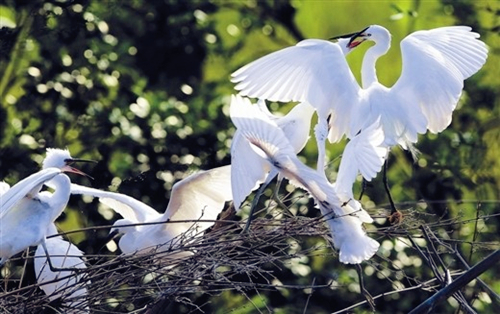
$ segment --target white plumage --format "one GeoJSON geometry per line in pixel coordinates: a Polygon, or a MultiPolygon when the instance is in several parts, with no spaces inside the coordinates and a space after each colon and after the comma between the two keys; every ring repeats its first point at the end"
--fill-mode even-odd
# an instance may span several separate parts
{"type": "MultiPolygon", "coordinates": [[[[237,83],[236,88],[242,95],[278,101],[293,101],[308,102],[316,108],[319,118],[316,134],[318,141],[324,141],[326,133],[331,142],[336,142],[346,135],[351,139],[362,130],[379,119],[384,132],[384,142],[386,146],[400,145],[404,148],[410,148],[417,140],[418,134],[424,133],[428,130],[434,133],[442,131],[450,124],[453,112],[463,89],[463,81],[478,71],[487,59],[487,46],[479,39],[479,34],[472,32],[470,27],[464,26],[445,27],[412,33],[401,42],[403,65],[401,76],[392,88],[387,88],[378,82],[375,67],[376,60],[389,50],[391,36],[387,29],[377,25],[372,25],[352,37],[349,41],[338,44],[323,40],[309,39],[300,42],[295,46],[283,49],[263,57],[245,66],[233,73],[233,82],[237,83]],[[374,41],[375,45],[368,49],[363,60],[362,69],[362,89],[357,83],[345,59],[341,46],[346,45],[345,49],[355,46],[366,40],[374,41]]],[[[317,143],[320,150],[325,145],[317,143]]]]}
{"type": "MultiPolygon", "coordinates": [[[[82,278],[83,274],[78,275],[71,271],[52,271],[47,263],[47,259],[42,246],[39,245],[35,253],[34,266],[38,284],[51,301],[63,297],[63,303],[64,313],[75,314],[80,314],[89,313],[88,301],[86,300],[87,292],[86,286],[91,282],[82,282],[82,278]]],[[[46,239],[46,246],[52,262],[53,266],[57,268],[74,268],[85,269],[86,267],[82,259],[83,253],[73,244],[64,240],[61,236],[57,236],[46,239]]],[[[48,227],[46,233],[48,235],[57,234],[57,229],[52,222],[48,227]]]]}
{"type": "MultiPolygon", "coordinates": [[[[246,197],[261,183],[266,185],[275,178],[278,172],[270,166],[266,159],[255,153],[243,136],[236,130],[231,147],[231,160],[232,168],[231,181],[234,205],[237,211],[246,197]]],[[[301,103],[296,106],[286,115],[282,117],[278,117],[270,113],[267,108],[264,101],[259,101],[256,107],[270,119],[274,121],[281,128],[293,147],[295,153],[300,152],[306,144],[309,138],[309,134],[311,123],[311,119],[315,109],[307,103],[301,103]]],[[[251,105],[248,99],[240,97],[233,97],[231,106],[238,106],[251,105]]]]}
{"type": "MultiPolygon", "coordinates": [[[[276,124],[254,106],[245,102],[233,101],[230,110],[231,118],[241,135],[245,137],[254,151],[267,159],[268,163],[285,177],[289,179],[291,183],[308,191],[315,200],[331,229],[335,247],[340,250],[340,261],[344,263],[359,263],[371,257],[377,251],[379,243],[367,236],[362,227],[362,222],[372,222],[371,217],[361,207],[358,202],[345,204],[343,200],[346,196],[337,192],[335,187],[326,180],[325,176],[303,164],[297,157],[293,148],[283,132],[276,124]]],[[[375,146],[371,149],[361,150],[370,152],[366,155],[371,165],[382,166],[385,150],[379,150],[376,146],[380,143],[381,131],[376,126],[371,126],[374,136],[364,136],[348,144],[359,145],[366,148],[370,145],[375,146]],[[366,144],[359,143],[367,140],[366,144]]],[[[339,177],[344,178],[344,183],[352,185],[353,175],[339,173],[339,177]]],[[[356,163],[347,166],[348,161],[343,162],[342,169],[352,169],[356,163]]],[[[367,167],[367,172],[371,173],[372,167],[367,167]]]]}
{"type": "MultiPolygon", "coordinates": [[[[160,252],[177,249],[181,241],[187,242],[183,237],[187,232],[191,235],[198,235],[214,224],[217,216],[223,208],[226,201],[231,200],[231,166],[225,166],[195,173],[175,184],[172,190],[170,201],[164,214],[159,213],[147,205],[129,196],[118,193],[104,191],[72,184],[71,189],[71,194],[81,194],[99,197],[100,201],[110,207],[124,218],[114,223],[112,231],[116,230],[124,234],[119,242],[119,246],[123,253],[128,254],[139,252],[143,253],[156,249],[160,252]],[[127,226],[124,225],[143,223],[155,223],[159,224],[149,225],[127,226]],[[175,222],[185,220],[190,222],[175,222]]],[[[191,252],[182,252],[180,255],[176,254],[175,258],[189,255],[191,252]]],[[[174,256],[166,256],[166,258],[173,258],[174,256]]]]}

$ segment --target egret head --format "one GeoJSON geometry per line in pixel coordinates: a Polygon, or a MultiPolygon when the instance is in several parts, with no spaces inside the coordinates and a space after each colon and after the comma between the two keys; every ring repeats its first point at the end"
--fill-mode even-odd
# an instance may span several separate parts
{"type": "Polygon", "coordinates": [[[358,46],[358,45],[367,40],[373,41],[377,43],[390,43],[391,36],[388,30],[382,26],[376,25],[372,25],[355,34],[351,38],[347,46],[351,49],[358,46]]]}
{"type": "Polygon", "coordinates": [[[137,230],[137,225],[136,227],[137,222],[132,221],[128,219],[118,219],[113,225],[110,231],[109,236],[113,235],[114,236],[118,234],[122,234],[137,230]]]}
{"type": "Polygon", "coordinates": [[[365,41],[369,40],[373,41],[377,43],[382,43],[386,44],[390,43],[391,36],[388,30],[381,26],[377,25],[372,25],[358,32],[334,37],[330,39],[336,39],[344,52],[346,54],[358,46],[365,41]]]}
{"type": "Polygon", "coordinates": [[[96,162],[90,160],[78,159],[72,158],[68,150],[66,149],[47,148],[47,153],[42,165],[43,170],[51,167],[60,169],[64,172],[70,172],[78,174],[89,177],[88,175],[81,171],[77,169],[70,166],[73,162],[96,162]]]}

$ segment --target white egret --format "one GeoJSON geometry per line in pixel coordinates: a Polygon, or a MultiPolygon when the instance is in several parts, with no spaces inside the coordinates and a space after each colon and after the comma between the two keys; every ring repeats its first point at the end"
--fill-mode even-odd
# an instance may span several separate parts
{"type": "MultiPolygon", "coordinates": [[[[119,242],[119,247],[124,254],[141,253],[146,253],[154,249],[160,252],[176,249],[183,240],[183,235],[189,232],[199,234],[214,224],[226,201],[231,200],[231,166],[225,166],[195,173],[173,185],[170,200],[165,213],[161,214],[149,206],[129,196],[119,193],[103,191],[74,184],[71,185],[71,194],[77,194],[90,195],[99,198],[101,202],[107,205],[124,218],[115,222],[111,231],[115,230],[123,234],[119,242]],[[149,225],[127,226],[142,223],[157,223],[149,225]],[[175,222],[177,221],[190,221],[188,222],[175,222]]],[[[175,259],[192,254],[189,252],[175,254],[175,259]]],[[[174,256],[166,256],[166,258],[173,258],[174,256]]]]}
{"type": "MultiPolygon", "coordinates": [[[[308,81],[301,81],[301,79],[309,69],[299,63],[308,61],[299,59],[304,58],[319,58],[327,56],[329,53],[324,53],[315,47],[322,40],[303,40],[294,47],[289,47],[259,59],[243,67],[232,74],[233,77],[232,82],[239,83],[235,88],[240,91],[240,94],[252,97],[257,94],[261,94],[265,96],[259,98],[274,100],[269,97],[269,92],[266,92],[260,84],[257,88],[258,80],[258,76],[263,75],[259,80],[266,81],[270,89],[280,93],[287,93],[291,94],[290,99],[302,97],[306,103],[308,98],[300,95],[303,91],[304,87],[299,84],[315,84],[309,80],[314,79],[314,73],[309,73],[308,81]],[[287,83],[287,78],[279,76],[280,82],[275,82],[271,79],[278,78],[273,74],[267,71],[269,67],[275,66],[282,67],[294,66],[294,59],[298,59],[297,68],[291,71],[300,78],[287,83]],[[287,59],[282,60],[282,55],[287,56],[287,59]],[[280,90],[281,88],[290,89],[287,91],[280,90]]],[[[337,42],[323,41],[329,45],[332,45],[331,49],[335,52],[335,56],[344,58],[348,54],[357,46],[357,43],[351,43],[349,35],[336,37],[337,42]]],[[[318,150],[318,156],[317,169],[322,172],[325,164],[325,147],[324,143],[328,133],[322,129],[319,122],[315,128],[315,133],[318,150]]],[[[321,97],[324,93],[323,91],[315,90],[315,86],[311,86],[308,94],[310,95],[309,99],[317,102],[316,98],[321,97]]],[[[319,119],[328,119],[329,113],[318,112],[319,119]]],[[[283,100],[282,97],[274,97],[278,101],[291,101],[289,100],[283,100]]],[[[308,102],[312,105],[317,108],[318,104],[308,102]]],[[[288,75],[291,73],[286,73],[283,75],[288,75]]],[[[294,79],[293,75],[290,79],[294,79]]]]}
{"type": "MultiPolygon", "coordinates": [[[[70,179],[63,172],[70,172],[85,176],[86,174],[70,166],[72,162],[85,160],[71,158],[67,150],[55,150],[47,149],[47,155],[43,163],[43,169],[19,182],[5,192],[0,198],[0,265],[4,264],[7,259],[31,246],[42,245],[46,252],[45,237],[48,225],[54,221],[62,212],[68,203],[70,192],[70,179]],[[54,189],[54,193],[40,191],[44,183],[54,189]]],[[[57,271],[52,266],[49,255],[46,255],[52,270],[57,271]]]]}
{"type": "MultiPolygon", "coordinates": [[[[263,57],[241,68],[232,74],[232,80],[242,95],[266,99],[273,101],[291,101],[308,102],[316,108],[319,119],[315,130],[319,149],[324,152],[326,134],[331,142],[339,141],[345,133],[350,139],[379,118],[384,132],[386,146],[400,145],[404,148],[410,148],[417,140],[418,134],[424,133],[428,130],[433,133],[441,132],[450,124],[453,112],[463,89],[463,81],[478,71],[487,59],[487,46],[479,39],[479,35],[466,26],[452,26],[414,32],[401,41],[403,66],[401,76],[394,86],[387,88],[378,82],[375,67],[376,60],[389,50],[391,35],[383,26],[372,25],[339,44],[317,39],[307,39],[300,42],[295,46],[286,48],[263,57]],[[357,83],[344,57],[344,52],[356,46],[366,40],[371,40],[376,44],[367,50],[362,65],[362,89],[357,83]]],[[[318,170],[324,166],[324,159],[318,159],[318,170]]]]}
{"type": "MultiPolygon", "coordinates": [[[[82,283],[82,274],[76,274],[71,271],[53,271],[48,267],[46,255],[43,250],[43,246],[39,245],[35,253],[34,262],[35,273],[39,287],[41,288],[51,301],[61,298],[63,299],[62,305],[65,309],[64,313],[79,314],[89,313],[88,302],[86,299],[87,293],[86,285],[90,284],[90,282],[82,283]]],[[[86,267],[82,259],[83,253],[73,244],[64,240],[61,236],[52,237],[45,239],[46,247],[54,267],[61,268],[85,269],[86,267]]],[[[50,223],[46,232],[47,235],[53,235],[58,233],[55,225],[50,223]]]]}
{"type": "MultiPolygon", "coordinates": [[[[267,186],[277,175],[278,171],[269,165],[268,161],[255,152],[247,141],[237,129],[232,140],[231,151],[231,162],[232,166],[231,181],[234,207],[238,211],[243,201],[258,184],[263,183],[254,198],[245,230],[248,229],[255,208],[261,195],[267,186]]],[[[307,103],[301,103],[296,106],[286,115],[282,117],[275,116],[269,112],[263,100],[258,103],[257,107],[280,127],[287,137],[296,153],[300,152],[306,144],[309,138],[309,134],[311,123],[311,119],[315,109],[307,103]]],[[[248,99],[240,97],[232,97],[231,101],[231,106],[244,106],[243,102],[249,103],[248,99]]],[[[277,182],[281,182],[281,177],[279,177],[277,182]]]]}
{"type": "MultiPolygon", "coordinates": [[[[231,118],[241,135],[245,137],[254,151],[266,158],[268,162],[293,184],[308,191],[314,199],[329,224],[334,241],[334,245],[339,251],[339,260],[344,263],[356,264],[368,259],[376,252],[379,246],[378,242],[368,237],[362,227],[362,222],[373,222],[372,218],[364,211],[359,203],[351,199],[352,193],[344,187],[332,185],[328,182],[325,176],[303,164],[297,157],[293,148],[283,132],[275,123],[248,102],[244,102],[230,107],[231,118]]],[[[353,171],[357,174],[357,168],[361,169],[366,177],[369,178],[376,174],[382,165],[386,150],[378,147],[383,140],[382,130],[375,125],[369,127],[369,132],[360,134],[371,134],[353,139],[347,146],[346,151],[347,155],[343,159],[339,172],[339,182],[343,185],[349,185],[351,189],[354,180],[353,171]],[[359,149],[359,156],[355,156],[353,147],[359,149]]]]}

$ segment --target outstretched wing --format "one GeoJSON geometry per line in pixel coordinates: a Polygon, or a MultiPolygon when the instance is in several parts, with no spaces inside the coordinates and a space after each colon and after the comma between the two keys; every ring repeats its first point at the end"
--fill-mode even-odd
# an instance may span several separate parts
{"type": "Polygon", "coordinates": [[[6,191],[4,194],[0,195],[0,219],[1,219],[12,210],[19,201],[28,195],[32,193],[34,197],[39,192],[45,182],[49,181],[57,175],[61,174],[61,170],[57,168],[48,168],[37,172],[22,180],[6,191]]]}
{"type": "Polygon", "coordinates": [[[326,119],[331,112],[332,114],[330,120],[331,128],[329,137],[331,141],[339,141],[348,130],[352,106],[357,104],[360,88],[351,71],[345,59],[344,53],[339,45],[326,40],[314,39],[308,39],[300,42],[295,46],[285,48],[265,56],[241,68],[232,74],[232,82],[237,83],[235,87],[242,95],[284,102],[292,101],[307,102],[314,106],[322,119],[326,119]]]}
{"type": "Polygon", "coordinates": [[[111,208],[125,219],[135,222],[143,222],[152,220],[159,217],[161,215],[157,211],[140,201],[132,197],[123,194],[112,192],[104,191],[96,189],[71,183],[71,194],[89,195],[94,197],[98,197],[101,203],[105,204],[111,208]]]}
{"type": "Polygon", "coordinates": [[[10,185],[7,183],[3,181],[1,181],[0,184],[0,197],[6,193],[10,188],[10,185]]]}
{"type": "Polygon", "coordinates": [[[334,185],[336,191],[351,198],[352,196],[352,187],[355,181],[357,174],[360,173],[368,181],[375,177],[380,170],[385,160],[387,153],[387,148],[384,144],[384,134],[380,125],[380,121],[376,121],[374,124],[363,130],[350,141],[346,146],[343,152],[338,172],[337,180],[334,185]]]}
{"type": "Polygon", "coordinates": [[[232,167],[231,178],[231,182],[234,206],[237,211],[239,211],[241,205],[248,195],[266,180],[271,169],[269,162],[254,151],[247,140],[241,135],[240,131],[237,130],[234,135],[231,145],[231,163],[232,167]]]}
{"type": "MultiPolygon", "coordinates": [[[[242,203],[249,194],[259,186],[259,184],[265,181],[271,169],[271,166],[266,158],[255,152],[246,138],[242,135],[240,130],[237,129],[234,135],[231,146],[231,162],[232,166],[231,179],[231,183],[234,206],[238,212],[242,203]]],[[[238,128],[234,119],[241,117],[250,117],[257,113],[271,120],[272,114],[264,112],[260,106],[252,105],[249,99],[238,96],[232,96],[230,110],[231,117],[238,128]]]]}
{"type": "MultiPolygon", "coordinates": [[[[231,118],[241,136],[245,138],[245,141],[249,143],[251,149],[256,157],[266,161],[268,167],[272,165],[275,169],[283,174],[288,170],[292,170],[286,177],[294,184],[305,189],[302,179],[298,174],[299,169],[308,168],[298,160],[294,149],[285,135],[283,131],[276,123],[260,112],[258,108],[251,105],[248,99],[243,99],[240,95],[233,96],[230,109],[231,118]]],[[[242,164],[242,167],[248,167],[248,165],[242,164]]],[[[248,171],[258,171],[253,168],[248,171]]]]}
{"type": "MultiPolygon", "coordinates": [[[[201,222],[197,224],[199,233],[213,225],[218,215],[223,209],[225,202],[232,199],[231,184],[231,166],[230,165],[198,172],[176,183],[173,187],[170,200],[162,220],[178,221],[181,220],[211,220],[214,222],[201,222]]],[[[193,222],[178,224],[170,224],[168,228],[175,228],[187,230],[193,223],[193,222]]]]}
{"type": "Polygon", "coordinates": [[[403,67],[401,76],[391,90],[392,96],[404,100],[403,104],[420,108],[428,121],[427,128],[434,133],[442,132],[451,122],[452,113],[456,106],[463,88],[463,81],[478,71],[486,61],[488,51],[486,46],[482,41],[478,40],[479,34],[472,32],[470,27],[464,26],[451,26],[416,32],[406,37],[401,43],[403,67]]]}
{"type": "MultiPolygon", "coordinates": [[[[84,286],[91,283],[79,284],[83,274],[72,276],[73,272],[69,271],[51,271],[48,264],[46,255],[41,244],[37,248],[34,258],[34,268],[37,278],[37,282],[42,290],[49,296],[50,300],[54,300],[64,295],[73,298],[86,295],[87,291],[84,286]]],[[[76,246],[69,242],[64,240],[61,236],[47,238],[45,242],[53,266],[57,268],[74,268],[85,269],[86,266],[82,259],[83,253],[76,246]]],[[[57,234],[57,229],[52,222],[47,229],[47,235],[57,234]]],[[[82,301],[75,301],[76,304],[82,301]]]]}

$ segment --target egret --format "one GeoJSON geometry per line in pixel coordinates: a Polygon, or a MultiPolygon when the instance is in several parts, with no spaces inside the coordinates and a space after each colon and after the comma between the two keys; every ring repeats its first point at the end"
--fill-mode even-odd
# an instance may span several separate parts
{"type": "MultiPolygon", "coordinates": [[[[342,263],[357,264],[370,258],[377,250],[379,246],[378,242],[367,236],[362,227],[362,222],[372,222],[373,220],[357,201],[351,202],[350,195],[346,188],[330,184],[325,176],[303,164],[297,157],[292,146],[281,129],[275,123],[253,106],[244,103],[230,107],[231,119],[241,133],[247,140],[256,153],[267,159],[268,163],[284,176],[289,179],[291,183],[308,191],[311,195],[327,220],[334,240],[334,245],[339,251],[339,259],[342,263]]],[[[339,172],[340,183],[351,186],[356,177],[352,175],[354,169],[358,170],[358,163],[362,163],[361,169],[368,178],[376,174],[382,165],[386,150],[377,148],[383,140],[383,135],[380,127],[375,125],[368,128],[370,132],[364,132],[360,134],[371,134],[353,139],[346,147],[347,154],[343,159],[339,172]],[[360,148],[357,157],[353,155],[354,148],[360,148]]]]}
{"type": "MultiPolygon", "coordinates": [[[[255,153],[246,139],[236,130],[232,141],[231,150],[231,163],[232,165],[231,182],[234,206],[238,211],[242,202],[258,184],[263,183],[257,192],[252,203],[245,231],[249,228],[253,213],[260,197],[267,186],[277,175],[278,171],[272,168],[266,159],[255,153]]],[[[278,125],[287,137],[296,153],[300,152],[306,144],[309,138],[309,134],[312,116],[314,112],[314,108],[306,103],[301,103],[296,106],[286,115],[282,117],[277,117],[269,112],[263,100],[258,103],[257,107],[278,125]]],[[[250,105],[249,100],[241,97],[232,97],[231,107],[250,105]]],[[[277,182],[281,182],[281,177],[279,177],[277,182]]]]}
{"type": "Polygon", "coordinates": [[[351,139],[362,130],[379,119],[384,132],[384,143],[388,148],[399,144],[402,148],[412,150],[412,145],[417,142],[418,135],[426,132],[439,133],[449,125],[464,85],[464,80],[476,73],[486,61],[488,51],[486,46],[469,26],[452,26],[414,32],[401,41],[402,61],[402,75],[390,89],[378,82],[375,67],[376,60],[390,49],[391,36],[388,30],[378,25],[372,25],[357,33],[350,35],[350,39],[338,43],[317,39],[306,39],[293,46],[272,53],[244,66],[232,74],[232,81],[236,83],[235,89],[246,96],[285,102],[292,101],[307,102],[315,107],[318,115],[318,124],[314,129],[319,148],[318,169],[324,167],[324,150],[326,138],[331,142],[337,142],[345,135],[351,139]],[[344,55],[346,50],[354,48],[366,40],[374,41],[374,45],[367,50],[362,63],[362,88],[358,84],[347,63],[344,55]]]}
{"type": "Polygon", "coordinates": [[[67,150],[55,150],[47,149],[47,154],[44,160],[42,170],[22,180],[6,191],[0,198],[0,265],[4,264],[9,258],[31,246],[41,245],[45,250],[51,270],[56,271],[52,264],[45,245],[45,236],[48,225],[54,221],[62,212],[66,206],[70,195],[70,178],[63,173],[68,172],[86,176],[83,172],[70,166],[73,162],[86,160],[71,158],[67,150]],[[40,191],[44,184],[54,189],[54,193],[40,191]]]}
{"type": "MultiPolygon", "coordinates": [[[[319,82],[314,80],[320,79],[319,75],[335,68],[337,64],[333,64],[331,68],[326,69],[321,65],[315,63],[333,54],[334,58],[343,58],[346,64],[345,58],[358,44],[352,43],[349,35],[338,37],[336,42],[312,39],[301,41],[294,47],[289,47],[261,58],[243,67],[232,74],[234,83],[238,83],[235,87],[242,95],[275,101],[294,101],[307,102],[316,108],[320,120],[315,128],[315,134],[318,150],[317,171],[323,171],[325,164],[325,142],[328,132],[325,132],[322,122],[326,122],[329,118],[330,114],[326,108],[322,108],[317,105],[336,99],[322,99],[329,96],[327,91],[322,91],[319,82]]],[[[334,120],[335,124],[344,120],[334,120]]],[[[334,59],[338,62],[342,65],[341,61],[334,59]]]]}
{"type": "MultiPolygon", "coordinates": [[[[119,247],[124,254],[141,253],[146,253],[154,249],[158,252],[164,252],[174,248],[178,249],[186,233],[191,232],[195,234],[200,234],[208,228],[213,225],[218,215],[224,207],[225,202],[231,200],[231,166],[225,166],[209,170],[197,172],[174,184],[171,194],[170,200],[165,213],[161,214],[149,206],[129,196],[119,193],[103,191],[74,184],[71,185],[71,193],[87,195],[98,197],[100,201],[110,207],[124,218],[114,223],[111,233],[115,231],[124,234],[119,241],[119,247]],[[153,223],[146,225],[136,225],[142,223],[153,223]]],[[[178,254],[174,254],[176,258],[187,256],[191,254],[190,252],[183,252],[178,254]]],[[[165,258],[173,258],[172,255],[165,258]]]]}
{"type": "MultiPolygon", "coordinates": [[[[74,314],[80,314],[89,313],[88,303],[85,299],[87,295],[87,288],[84,286],[90,284],[90,282],[82,283],[82,274],[76,274],[71,271],[61,271],[53,272],[47,265],[47,259],[42,246],[39,245],[35,253],[34,263],[35,273],[39,287],[41,288],[51,301],[61,298],[63,299],[63,307],[68,309],[63,312],[74,314]]],[[[47,250],[50,255],[53,265],[58,268],[72,268],[87,269],[82,259],[83,253],[73,244],[64,240],[61,236],[47,238],[45,242],[47,250]]],[[[47,228],[46,235],[58,234],[55,224],[51,222],[47,228]]]]}

